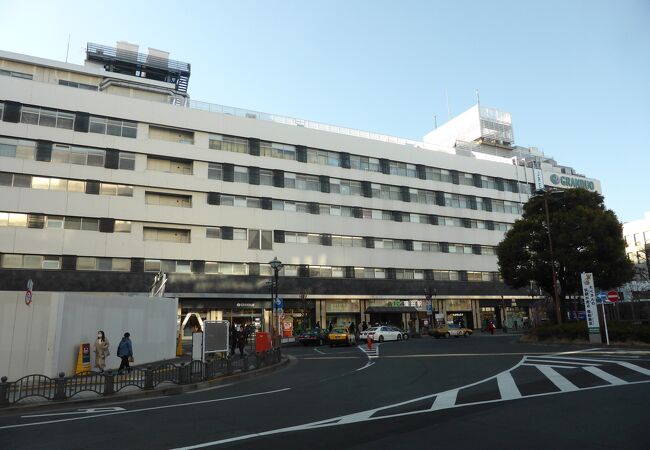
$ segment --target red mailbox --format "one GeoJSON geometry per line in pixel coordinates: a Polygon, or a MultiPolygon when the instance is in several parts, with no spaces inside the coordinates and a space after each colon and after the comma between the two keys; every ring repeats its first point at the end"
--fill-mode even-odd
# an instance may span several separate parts
{"type": "Polygon", "coordinates": [[[263,352],[271,350],[271,338],[269,332],[257,332],[255,340],[256,348],[256,352],[263,352]]]}

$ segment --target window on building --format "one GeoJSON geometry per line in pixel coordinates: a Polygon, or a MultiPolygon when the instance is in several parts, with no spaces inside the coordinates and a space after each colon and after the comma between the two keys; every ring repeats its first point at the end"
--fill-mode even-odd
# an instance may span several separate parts
{"type": "Polygon", "coordinates": [[[149,139],[156,140],[185,144],[194,144],[194,132],[187,130],[177,129],[159,126],[149,125],[149,139]]]}
{"type": "Polygon", "coordinates": [[[209,147],[210,149],[226,151],[246,154],[249,153],[249,146],[248,139],[238,137],[221,135],[210,135],[209,140],[209,147]]]}
{"type": "Polygon", "coordinates": [[[275,143],[263,141],[260,144],[260,155],[264,156],[277,158],[291,160],[296,160],[296,155],[295,146],[286,144],[275,143]]]}
{"type": "Polygon", "coordinates": [[[309,148],[307,151],[307,163],[313,163],[323,165],[328,165],[338,167],[340,164],[340,154],[337,152],[309,148]]]}
{"type": "Polygon", "coordinates": [[[192,205],[192,199],[191,195],[186,195],[166,193],[155,192],[151,192],[147,191],[145,194],[145,203],[151,205],[182,207],[190,208],[192,205]]]}
{"type": "Polygon", "coordinates": [[[11,77],[24,79],[28,80],[32,80],[34,75],[25,73],[13,71],[8,70],[0,69],[0,76],[7,76],[11,77]]]}
{"type": "Polygon", "coordinates": [[[222,165],[218,163],[209,163],[208,166],[208,179],[219,180],[223,180],[223,172],[222,165]]]}
{"type": "Polygon", "coordinates": [[[137,138],[137,123],[133,122],[116,119],[110,119],[105,117],[95,116],[90,116],[89,125],[89,132],[93,133],[132,138],[137,138]]]}
{"type": "Polygon", "coordinates": [[[191,175],[193,171],[192,169],[193,161],[170,159],[160,158],[149,156],[147,156],[147,169],[150,170],[162,172],[182,174],[187,175],[191,175]]]}
{"type": "Polygon", "coordinates": [[[248,249],[265,250],[272,250],[272,231],[268,230],[248,229],[248,249]]]}
{"type": "Polygon", "coordinates": [[[248,167],[240,166],[234,166],[234,182],[243,183],[248,183],[249,180],[248,167]]]}
{"type": "Polygon", "coordinates": [[[182,229],[161,228],[149,227],[144,227],[143,232],[144,241],[160,241],[165,242],[190,243],[190,230],[182,229]]]}

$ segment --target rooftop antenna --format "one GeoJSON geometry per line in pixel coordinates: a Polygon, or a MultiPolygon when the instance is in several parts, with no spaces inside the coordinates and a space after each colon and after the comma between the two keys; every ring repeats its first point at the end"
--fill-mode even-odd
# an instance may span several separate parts
{"type": "Polygon", "coordinates": [[[69,50],[70,43],[70,39],[71,35],[69,34],[67,45],[66,53],[66,57],[65,61],[67,64],[68,60],[69,50]]]}
{"type": "Polygon", "coordinates": [[[449,101],[448,91],[446,87],[445,89],[445,93],[447,106],[448,118],[448,120],[451,120],[451,111],[449,101]]]}
{"type": "Polygon", "coordinates": [[[437,129],[437,115],[434,114],[433,116],[434,122],[434,129],[437,129]]]}
{"type": "Polygon", "coordinates": [[[479,89],[476,89],[476,98],[477,104],[480,108],[480,100],[479,89]]]}

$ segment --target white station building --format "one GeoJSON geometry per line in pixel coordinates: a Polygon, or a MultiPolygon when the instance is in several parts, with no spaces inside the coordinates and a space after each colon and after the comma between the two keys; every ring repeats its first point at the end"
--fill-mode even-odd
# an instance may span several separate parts
{"type": "Polygon", "coordinates": [[[601,192],[600,182],[578,174],[535,149],[515,146],[510,114],[478,105],[426,135],[422,142],[190,100],[187,92],[191,65],[170,59],[168,53],[153,49],[141,54],[137,46],[120,41],[115,48],[89,43],[84,66],[0,51],[0,290],[23,291],[31,278],[34,291],[106,293],[147,293],[159,271],[167,275],[166,295],[179,298],[179,320],[193,312],[203,319],[255,322],[268,329],[271,313],[270,262],[275,256],[283,263],[277,291],[284,300],[285,321],[296,327],[330,323],[386,322],[419,328],[432,320],[461,321],[474,328],[492,319],[499,325],[525,322],[538,298],[533,289],[511,290],[499,280],[495,248],[516,219],[536,186],[583,187],[601,192]]]}

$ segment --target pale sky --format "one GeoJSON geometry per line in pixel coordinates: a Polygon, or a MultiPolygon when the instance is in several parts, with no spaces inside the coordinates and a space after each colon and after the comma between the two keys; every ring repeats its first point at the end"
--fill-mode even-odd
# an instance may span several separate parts
{"type": "Polygon", "coordinates": [[[475,91],[479,89],[482,104],[511,112],[517,145],[538,147],[561,164],[574,167],[578,172],[601,180],[607,207],[613,209],[621,221],[641,219],[650,206],[650,0],[446,1],[402,0],[260,1],[121,1],[101,2],[0,0],[0,49],[64,61],[70,35],[69,62],[82,64],[86,41],[112,46],[120,39],[139,44],[143,53],[149,46],[171,52],[171,58],[192,63],[189,91],[192,99],[290,116],[419,140],[433,128],[434,114],[440,126],[448,117],[447,95],[452,116],[469,108],[476,102],[475,91]]]}

